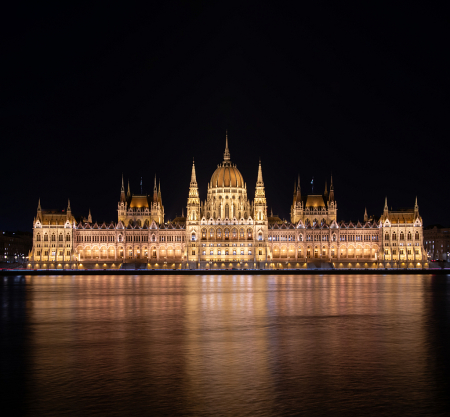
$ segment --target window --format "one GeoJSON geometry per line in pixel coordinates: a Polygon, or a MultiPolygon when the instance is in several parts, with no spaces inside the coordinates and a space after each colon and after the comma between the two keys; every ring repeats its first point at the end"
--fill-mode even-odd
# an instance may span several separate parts
{"type": "Polygon", "coordinates": [[[419,232],[416,231],[415,236],[415,240],[419,240],[419,232]]]}
{"type": "Polygon", "coordinates": [[[218,255],[221,255],[221,250],[218,250],[218,255]]]}
{"type": "Polygon", "coordinates": [[[66,254],[68,256],[70,256],[70,251],[67,251],[66,254]]]}
{"type": "Polygon", "coordinates": [[[56,241],[56,236],[53,234],[52,233],[51,240],[52,241],[56,241]]]}
{"type": "Polygon", "coordinates": [[[236,255],[236,250],[233,250],[233,255],[236,255]]]}
{"type": "Polygon", "coordinates": [[[206,255],[206,251],[202,251],[202,255],[206,255]]]}
{"type": "Polygon", "coordinates": [[[244,250],[241,250],[241,255],[244,255],[244,250]]]}
{"type": "Polygon", "coordinates": [[[207,234],[206,229],[202,229],[202,239],[206,239],[207,235],[206,237],[207,234]]]}
{"type": "Polygon", "coordinates": [[[250,249],[248,252],[248,255],[252,255],[252,251],[250,249]]]}
{"type": "Polygon", "coordinates": [[[195,233],[192,233],[191,238],[192,241],[195,241],[196,239],[195,233]]]}
{"type": "Polygon", "coordinates": [[[195,250],[192,250],[192,255],[195,255],[195,250]]]}
{"type": "Polygon", "coordinates": [[[225,255],[229,255],[229,251],[227,249],[225,252],[225,255]]]}
{"type": "Polygon", "coordinates": [[[404,240],[404,234],[402,231],[400,234],[400,240],[404,240]]]}
{"type": "Polygon", "coordinates": [[[408,232],[407,236],[407,240],[410,241],[412,240],[412,237],[411,232],[408,232]]]}
{"type": "Polygon", "coordinates": [[[396,234],[395,231],[392,235],[392,240],[396,240],[396,234]]]}
{"type": "Polygon", "coordinates": [[[211,250],[210,253],[211,257],[214,253],[213,250],[211,250]]]}
{"type": "Polygon", "coordinates": [[[37,241],[41,241],[41,235],[39,234],[37,234],[37,238],[36,239],[37,241]]]}

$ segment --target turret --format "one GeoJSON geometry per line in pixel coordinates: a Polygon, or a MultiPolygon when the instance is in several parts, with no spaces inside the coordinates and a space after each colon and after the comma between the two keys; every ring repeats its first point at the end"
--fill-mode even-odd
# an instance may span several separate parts
{"type": "Polygon", "coordinates": [[[92,220],[91,211],[89,208],[89,212],[87,220],[88,223],[92,223],[92,220]]]}
{"type": "Polygon", "coordinates": [[[71,212],[70,199],[68,199],[68,204],[66,212],[67,216],[67,219],[70,219],[71,215],[71,212]]]}
{"type": "Polygon", "coordinates": [[[415,218],[419,217],[419,207],[417,201],[417,196],[416,196],[414,208],[414,218],[417,219],[415,218]]]}
{"type": "Polygon", "coordinates": [[[128,186],[127,195],[127,199],[131,198],[131,193],[129,179],[128,182],[128,186]]]}
{"type": "Polygon", "coordinates": [[[325,184],[324,197],[325,202],[328,198],[327,182],[328,181],[325,181],[325,184]]]}
{"type": "Polygon", "coordinates": [[[368,220],[367,208],[365,208],[364,218],[364,222],[367,222],[368,220]]]}
{"type": "Polygon", "coordinates": [[[387,215],[389,210],[388,208],[387,199],[387,195],[385,198],[384,213],[384,215],[387,215]]]}

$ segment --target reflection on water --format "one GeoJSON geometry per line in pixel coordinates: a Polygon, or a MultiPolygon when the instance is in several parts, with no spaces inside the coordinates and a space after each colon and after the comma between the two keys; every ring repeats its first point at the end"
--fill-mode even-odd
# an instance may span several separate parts
{"type": "Polygon", "coordinates": [[[450,279],[446,277],[420,276],[317,276],[173,276],[118,276],[22,277],[1,278],[0,376],[2,395],[10,409],[21,415],[135,415],[139,414],[202,415],[291,415],[302,412],[309,415],[334,414],[404,415],[445,414],[450,408],[447,394],[450,390],[450,279]]]}

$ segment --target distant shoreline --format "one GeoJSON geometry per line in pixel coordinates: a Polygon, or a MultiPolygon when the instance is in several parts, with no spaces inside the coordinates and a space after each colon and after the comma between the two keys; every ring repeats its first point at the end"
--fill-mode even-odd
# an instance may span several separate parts
{"type": "Polygon", "coordinates": [[[0,270],[0,276],[21,276],[25,275],[36,276],[43,276],[47,275],[58,276],[63,275],[67,276],[82,275],[424,275],[450,275],[450,269],[403,269],[397,270],[391,269],[387,270],[383,269],[348,269],[350,270],[338,269],[334,270],[330,269],[278,270],[100,270],[95,270],[0,270]]]}

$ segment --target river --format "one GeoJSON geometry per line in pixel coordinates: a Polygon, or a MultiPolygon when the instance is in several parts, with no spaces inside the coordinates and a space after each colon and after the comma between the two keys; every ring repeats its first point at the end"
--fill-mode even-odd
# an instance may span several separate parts
{"type": "Polygon", "coordinates": [[[450,276],[406,275],[305,275],[143,276],[21,276],[0,278],[1,317],[0,322],[0,381],[1,415],[53,416],[136,415],[234,416],[343,415],[448,415],[450,408],[450,276]]]}

